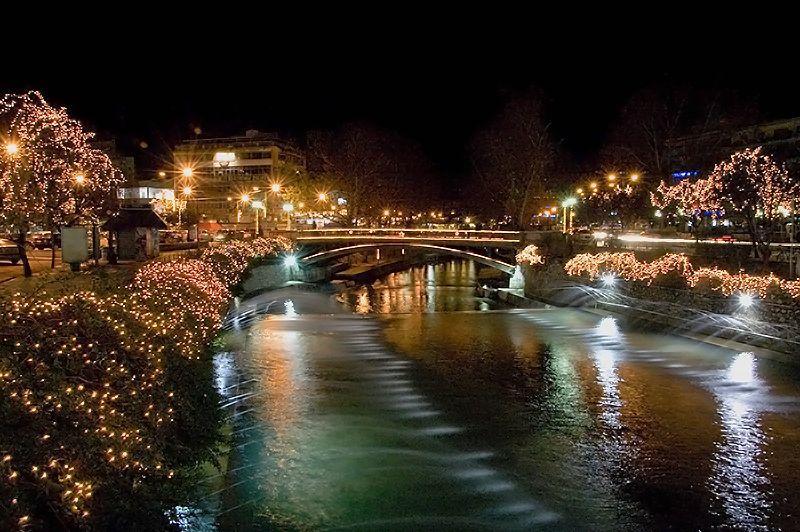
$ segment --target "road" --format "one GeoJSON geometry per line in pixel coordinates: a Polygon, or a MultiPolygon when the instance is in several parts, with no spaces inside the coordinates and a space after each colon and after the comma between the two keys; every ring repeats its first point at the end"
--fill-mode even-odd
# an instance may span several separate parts
{"type": "MultiPolygon", "coordinates": [[[[37,250],[28,252],[29,261],[34,274],[40,272],[50,270],[51,258],[51,249],[37,250]]],[[[7,262],[0,262],[0,284],[23,274],[23,268],[21,263],[14,265],[7,262]]],[[[62,264],[60,250],[57,250],[55,268],[60,268],[62,264]]]]}

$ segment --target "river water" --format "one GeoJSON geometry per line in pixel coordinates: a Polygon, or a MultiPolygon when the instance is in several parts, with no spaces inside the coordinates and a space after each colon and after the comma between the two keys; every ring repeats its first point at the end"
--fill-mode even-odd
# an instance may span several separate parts
{"type": "Polygon", "coordinates": [[[372,530],[554,530],[707,529],[711,528],[796,529],[800,510],[800,375],[794,368],[754,356],[678,337],[632,329],[620,320],[571,309],[507,309],[473,296],[478,273],[473,262],[457,261],[398,272],[339,296],[289,289],[263,294],[240,304],[226,334],[227,348],[216,357],[217,380],[231,421],[233,445],[227,470],[209,501],[214,508],[213,529],[228,530],[315,529],[372,530]]]}

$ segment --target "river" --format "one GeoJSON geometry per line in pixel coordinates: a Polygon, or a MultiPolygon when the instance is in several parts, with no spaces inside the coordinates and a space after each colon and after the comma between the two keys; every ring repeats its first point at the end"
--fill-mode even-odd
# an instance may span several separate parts
{"type": "Polygon", "coordinates": [[[215,514],[210,528],[225,530],[317,529],[368,530],[560,530],[707,529],[711,528],[794,529],[800,510],[800,373],[791,366],[684,338],[633,329],[620,320],[571,309],[508,309],[473,295],[478,273],[474,262],[455,261],[408,269],[338,296],[292,288],[269,292],[240,303],[225,337],[227,347],[216,356],[217,380],[231,424],[233,445],[227,471],[210,499],[215,514]]]}

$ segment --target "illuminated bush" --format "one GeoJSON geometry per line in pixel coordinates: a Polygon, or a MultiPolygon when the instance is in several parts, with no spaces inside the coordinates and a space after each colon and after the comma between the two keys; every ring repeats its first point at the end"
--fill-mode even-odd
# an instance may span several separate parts
{"type": "Polygon", "coordinates": [[[538,264],[544,264],[544,257],[539,252],[539,248],[535,245],[528,245],[516,255],[516,262],[519,264],[528,265],[532,266],[538,264]]]}
{"type": "Polygon", "coordinates": [[[181,502],[187,484],[191,484],[190,466],[211,459],[220,421],[209,358],[201,356],[217,329],[230,294],[228,286],[241,277],[250,260],[262,253],[274,254],[286,248],[286,242],[261,239],[253,242],[224,244],[199,260],[153,261],[139,268],[127,292],[104,297],[89,291],[58,298],[45,299],[16,296],[0,306],[3,326],[0,330],[0,421],[5,429],[0,432],[0,529],[7,530],[29,526],[40,529],[87,528],[112,529],[154,529],[167,527],[165,509],[181,502]]]}
{"type": "Polygon", "coordinates": [[[773,274],[764,276],[750,275],[741,272],[734,274],[718,268],[705,268],[693,269],[688,257],[682,254],[668,254],[649,262],[639,262],[631,252],[586,254],[577,255],[565,264],[565,271],[572,276],[586,275],[590,280],[595,280],[607,272],[629,281],[640,281],[649,284],[675,284],[679,278],[683,278],[686,284],[703,292],[718,292],[726,297],[743,292],[765,298],[780,292],[783,298],[800,299],[800,281],[790,281],[781,279],[773,274]]]}

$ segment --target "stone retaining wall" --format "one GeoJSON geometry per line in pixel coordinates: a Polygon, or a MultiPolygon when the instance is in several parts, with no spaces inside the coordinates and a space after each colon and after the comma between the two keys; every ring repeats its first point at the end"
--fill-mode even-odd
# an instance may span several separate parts
{"type": "Polygon", "coordinates": [[[541,267],[525,267],[525,296],[558,306],[578,306],[598,308],[625,315],[632,319],[662,326],[669,329],[688,331],[698,334],[724,338],[785,353],[800,354],[800,304],[789,305],[760,300],[747,309],[741,307],[736,298],[729,298],[687,289],[679,289],[618,280],[613,287],[604,287],[599,283],[566,275],[560,263],[553,262],[541,267]]]}

